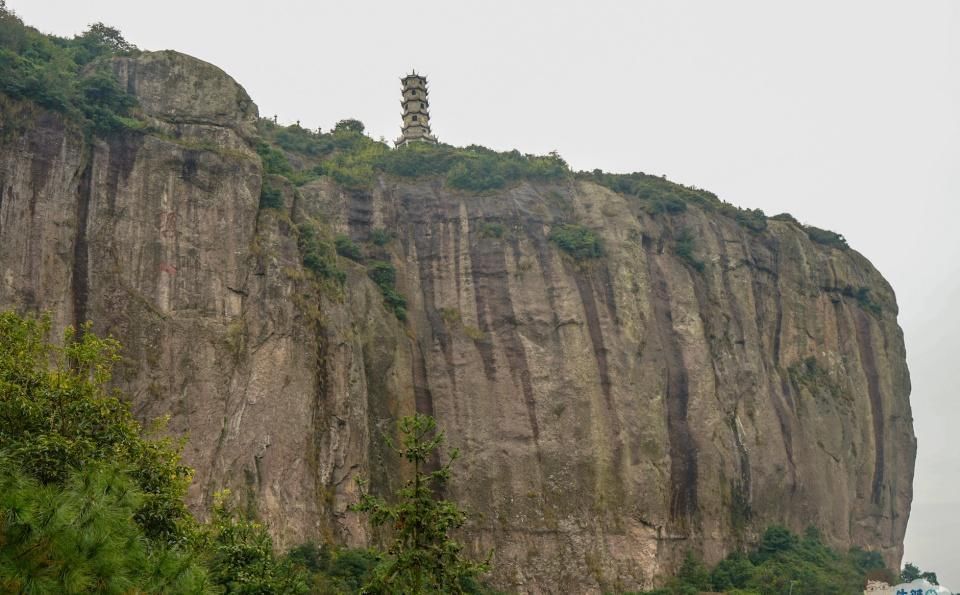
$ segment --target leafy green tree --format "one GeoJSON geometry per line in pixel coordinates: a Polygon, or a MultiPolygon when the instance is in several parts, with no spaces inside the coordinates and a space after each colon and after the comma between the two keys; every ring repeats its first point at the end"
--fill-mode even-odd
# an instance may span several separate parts
{"type": "Polygon", "coordinates": [[[677,574],[677,578],[684,583],[702,590],[709,590],[712,585],[709,571],[706,568],[701,560],[691,552],[687,551],[684,560],[677,574]]]}
{"type": "Polygon", "coordinates": [[[711,573],[711,582],[714,589],[722,591],[730,590],[735,588],[740,589],[745,588],[755,568],[747,556],[739,552],[735,552],[717,564],[711,573]]]}
{"type": "Polygon", "coordinates": [[[360,503],[353,506],[353,510],[367,513],[373,527],[387,526],[393,529],[393,537],[385,558],[374,570],[372,579],[366,588],[367,592],[423,594],[428,593],[463,593],[474,578],[488,570],[488,564],[473,562],[464,556],[462,545],[451,538],[448,533],[463,526],[467,516],[456,504],[440,496],[451,476],[451,465],[459,457],[456,450],[451,451],[447,463],[432,471],[427,470],[444,441],[444,433],[436,430],[436,422],[432,417],[418,414],[401,418],[398,425],[401,437],[399,446],[388,440],[388,445],[413,466],[413,475],[397,493],[393,504],[362,490],[360,503]]]}
{"type": "Polygon", "coordinates": [[[334,128],[334,132],[351,132],[361,134],[364,132],[365,128],[364,124],[360,121],[355,119],[345,119],[337,122],[334,128]]]}
{"type": "Polygon", "coordinates": [[[338,549],[327,546],[320,546],[314,543],[305,543],[290,550],[286,556],[289,561],[310,575],[310,592],[323,595],[334,594],[358,593],[370,579],[372,571],[383,557],[377,550],[346,548],[338,549]]]}
{"type": "Polygon", "coordinates": [[[229,491],[225,490],[216,494],[212,525],[209,530],[207,547],[212,580],[229,594],[261,595],[306,593],[308,589],[305,574],[289,559],[278,559],[274,553],[272,540],[263,525],[242,517],[228,505],[229,491]]]}
{"type": "Polygon", "coordinates": [[[935,572],[923,572],[915,565],[911,563],[906,563],[902,570],[900,577],[902,582],[912,582],[913,580],[922,579],[926,580],[935,585],[939,585],[938,579],[935,572]]]}
{"type": "Polygon", "coordinates": [[[192,470],[180,462],[179,447],[167,438],[148,439],[118,393],[108,387],[113,364],[119,359],[119,345],[114,339],[101,339],[93,334],[87,324],[80,334],[68,327],[60,344],[49,342],[50,317],[20,317],[11,312],[0,312],[0,448],[10,462],[43,485],[64,486],[71,474],[97,461],[110,461],[123,469],[142,494],[135,516],[148,538],[171,544],[184,544],[192,538],[196,525],[186,508],[183,499],[192,476],[192,470]]]}

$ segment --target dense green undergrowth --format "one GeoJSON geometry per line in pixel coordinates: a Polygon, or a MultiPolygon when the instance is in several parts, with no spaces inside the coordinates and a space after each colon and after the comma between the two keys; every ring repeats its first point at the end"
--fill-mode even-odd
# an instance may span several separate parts
{"type": "MultiPolygon", "coordinates": [[[[414,143],[396,150],[363,134],[363,124],[355,120],[342,120],[329,132],[311,131],[297,125],[283,126],[263,118],[257,123],[261,138],[258,148],[266,172],[285,176],[299,186],[324,175],[329,177],[348,190],[361,191],[371,189],[380,174],[404,178],[440,178],[448,188],[472,192],[484,192],[499,189],[523,180],[557,182],[574,179],[591,181],[639,201],[643,209],[652,216],[684,213],[690,205],[730,218],[749,231],[759,234],[767,228],[768,218],[761,209],[742,209],[723,201],[709,191],[672,182],[664,178],[643,173],[616,174],[595,170],[588,172],[573,172],[557,153],[542,156],[523,154],[518,151],[498,152],[476,145],[460,147],[414,143]]],[[[845,250],[847,244],[841,235],[812,226],[804,226],[788,215],[779,215],[775,219],[790,221],[803,229],[812,241],[845,250]]]]}
{"type": "Polygon", "coordinates": [[[886,569],[880,554],[855,548],[845,553],[838,552],[824,544],[816,530],[810,528],[802,538],[782,527],[768,528],[757,547],[749,553],[735,552],[710,569],[692,555],[688,554],[676,576],[663,588],[647,592],[647,595],[695,595],[703,591],[747,595],[781,595],[789,592],[795,595],[821,595],[828,593],[839,595],[861,595],[867,579],[887,580],[891,585],[897,581],[894,573],[886,569]]]}
{"type": "Polygon", "coordinates": [[[129,116],[137,101],[119,86],[116,79],[102,59],[114,55],[131,55],[139,52],[135,46],[127,42],[117,30],[98,23],[91,26],[86,32],[71,39],[44,34],[26,25],[0,1],[0,92],[12,98],[30,100],[43,107],[60,113],[80,123],[85,130],[101,135],[125,128],[139,128],[142,124],[129,116]]]}

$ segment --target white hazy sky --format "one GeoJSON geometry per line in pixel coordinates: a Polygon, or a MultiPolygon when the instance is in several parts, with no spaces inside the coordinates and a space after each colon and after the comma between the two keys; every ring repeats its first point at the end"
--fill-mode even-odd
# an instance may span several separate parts
{"type": "Polygon", "coordinates": [[[897,292],[913,384],[912,400],[919,446],[913,509],[907,534],[905,559],[938,572],[943,583],[960,590],[960,448],[953,434],[960,416],[960,364],[960,235],[957,230],[960,190],[960,2],[945,0],[676,1],[501,1],[421,0],[414,2],[250,0],[6,0],[28,23],[48,33],[71,36],[97,20],[115,26],[142,49],[176,49],[221,66],[244,86],[266,116],[326,129],[341,118],[358,117],[374,137],[399,135],[399,77],[413,68],[430,76],[432,130],[445,142],[542,153],[557,149],[576,169],[643,171],[712,190],[727,201],[773,214],[786,211],[803,221],[840,232],[886,276],[897,292]]]}

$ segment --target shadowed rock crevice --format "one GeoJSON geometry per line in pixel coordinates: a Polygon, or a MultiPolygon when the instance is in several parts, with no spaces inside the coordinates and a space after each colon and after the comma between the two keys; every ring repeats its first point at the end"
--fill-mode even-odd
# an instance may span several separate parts
{"type": "Polygon", "coordinates": [[[87,321],[90,273],[89,268],[89,250],[87,235],[92,188],[91,184],[92,174],[92,159],[88,157],[79,177],[76,192],[76,213],[75,217],[76,231],[73,245],[74,249],[72,275],[73,317],[73,325],[79,332],[83,324],[87,321]]]}
{"type": "Polygon", "coordinates": [[[479,341],[482,355],[487,349],[484,360],[493,380],[497,379],[494,365],[493,341],[498,341],[513,382],[520,387],[532,439],[536,447],[536,457],[540,459],[540,430],[530,372],[525,351],[517,331],[517,320],[509,287],[504,246],[503,242],[487,242],[478,237],[472,237],[470,244],[471,270],[476,303],[478,326],[484,337],[479,341]]]}
{"type": "Polygon", "coordinates": [[[858,310],[854,316],[857,334],[857,342],[861,362],[866,376],[875,446],[875,455],[871,496],[871,501],[875,504],[880,504],[882,495],[884,475],[884,421],[883,402],[879,385],[879,375],[877,371],[870,320],[865,312],[858,310]]]}
{"type": "Polygon", "coordinates": [[[669,511],[671,520],[681,526],[688,526],[693,523],[697,510],[697,468],[696,445],[691,433],[687,417],[689,394],[689,380],[680,345],[674,328],[670,300],[670,292],[656,255],[649,249],[645,255],[652,287],[650,297],[655,319],[655,330],[665,370],[665,395],[670,457],[670,498],[669,511]]]}

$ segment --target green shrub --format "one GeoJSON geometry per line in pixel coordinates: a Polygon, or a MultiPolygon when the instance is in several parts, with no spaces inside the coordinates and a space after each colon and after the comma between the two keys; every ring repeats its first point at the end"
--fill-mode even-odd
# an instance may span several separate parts
{"type": "Polygon", "coordinates": [[[338,255],[348,258],[357,262],[362,262],[364,258],[362,251],[359,245],[354,242],[348,237],[343,235],[338,235],[334,240],[336,251],[338,255]]]}
{"type": "Polygon", "coordinates": [[[850,285],[846,285],[841,291],[842,295],[855,299],[860,306],[862,308],[874,316],[879,316],[883,313],[880,305],[873,301],[870,295],[870,291],[868,287],[861,286],[855,288],[850,285]]]}
{"type": "Polygon", "coordinates": [[[265,142],[261,141],[256,144],[256,150],[261,159],[264,174],[270,174],[288,177],[292,176],[293,170],[287,158],[283,152],[273,147],[265,142]]]}
{"type": "Polygon", "coordinates": [[[602,257],[604,253],[601,240],[595,232],[585,226],[574,224],[560,224],[551,229],[548,239],[577,260],[582,260],[602,257]]]}
{"type": "Polygon", "coordinates": [[[370,262],[368,268],[368,275],[380,289],[387,307],[392,310],[399,320],[406,320],[406,299],[396,291],[396,269],[391,263],[383,261],[376,260],[370,262]]]}
{"type": "Polygon", "coordinates": [[[336,266],[335,249],[329,242],[322,239],[313,225],[305,222],[298,226],[299,235],[298,244],[302,257],[303,265],[320,278],[334,280],[342,285],[346,279],[346,274],[336,266]]]}
{"type": "Polygon", "coordinates": [[[372,578],[371,572],[382,559],[382,554],[372,549],[335,548],[328,546],[319,546],[313,543],[306,543],[291,549],[285,558],[308,575],[312,593],[359,593],[364,585],[372,578]]]}
{"type": "Polygon", "coordinates": [[[307,575],[288,558],[279,558],[274,554],[272,541],[264,526],[252,520],[244,518],[228,505],[229,491],[225,490],[216,494],[209,536],[210,542],[207,555],[213,581],[227,593],[250,594],[270,594],[274,593],[295,594],[308,592],[307,575]]]}
{"type": "Polygon", "coordinates": [[[334,132],[349,132],[358,134],[362,134],[364,132],[365,128],[364,124],[360,121],[355,119],[345,119],[337,122],[334,129],[334,132]]]}
{"type": "Polygon", "coordinates": [[[485,238],[495,238],[497,239],[502,238],[505,232],[505,228],[500,222],[485,222],[481,224],[479,231],[480,237],[485,238]]]}
{"type": "Polygon", "coordinates": [[[689,228],[684,227],[679,232],[675,238],[675,244],[674,248],[675,254],[700,273],[705,270],[705,263],[697,259],[694,255],[694,236],[689,228]]]}
{"type": "Polygon", "coordinates": [[[785,221],[793,223],[797,225],[800,225],[799,221],[789,213],[781,213],[770,217],[771,220],[785,221]]]}
{"type": "Polygon", "coordinates": [[[369,235],[369,241],[376,246],[384,246],[390,243],[397,236],[394,232],[386,230],[382,228],[373,228],[369,235]]]}
{"type": "Polygon", "coordinates": [[[811,240],[817,243],[844,250],[849,248],[848,244],[843,236],[835,232],[808,225],[803,227],[811,240]]]}
{"type": "Polygon", "coordinates": [[[282,191],[264,179],[261,190],[259,205],[259,209],[280,209],[284,208],[282,191]]]}

